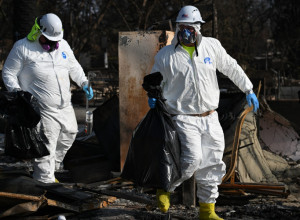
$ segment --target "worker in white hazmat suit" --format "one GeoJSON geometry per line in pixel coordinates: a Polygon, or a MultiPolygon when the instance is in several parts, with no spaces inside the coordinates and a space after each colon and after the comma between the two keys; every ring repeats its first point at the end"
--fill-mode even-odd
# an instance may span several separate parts
{"type": "MultiPolygon", "coordinates": [[[[197,186],[197,196],[199,200],[200,207],[199,214],[200,219],[221,219],[215,212],[215,203],[218,196],[218,186],[221,182],[226,171],[224,162],[222,160],[224,148],[224,134],[218,119],[218,113],[214,110],[218,109],[220,91],[219,91],[216,72],[218,70],[227,76],[245,93],[249,106],[254,105],[254,111],[256,112],[259,106],[258,100],[252,90],[253,86],[251,82],[242,69],[233,58],[228,55],[217,39],[202,36],[200,32],[201,23],[204,23],[198,9],[193,6],[184,6],[179,13],[176,22],[176,33],[171,45],[165,46],[157,53],[151,73],[159,72],[163,75],[162,87],[168,110],[177,127],[181,144],[181,162],[182,178],[174,183],[169,193],[162,190],[157,190],[157,195],[158,207],[164,212],[168,211],[170,204],[170,193],[184,181],[195,175],[197,186]]],[[[155,107],[156,99],[149,97],[148,102],[151,108],[155,107]]]]}
{"type": "Polygon", "coordinates": [[[34,167],[33,178],[44,183],[51,183],[56,181],[54,174],[56,168],[60,167],[66,153],[73,143],[78,131],[77,123],[73,107],[71,103],[70,78],[79,86],[82,87],[88,99],[93,98],[93,91],[91,87],[88,87],[88,81],[81,66],[76,59],[69,45],[63,38],[63,32],[62,23],[59,17],[55,14],[49,13],[37,18],[31,31],[26,38],[21,39],[15,43],[5,62],[2,73],[3,80],[7,90],[11,92],[21,90],[30,92],[38,101],[38,105],[41,116],[41,120],[38,126],[41,132],[45,134],[48,140],[45,144],[51,154],[41,158],[34,159],[34,167]]]}

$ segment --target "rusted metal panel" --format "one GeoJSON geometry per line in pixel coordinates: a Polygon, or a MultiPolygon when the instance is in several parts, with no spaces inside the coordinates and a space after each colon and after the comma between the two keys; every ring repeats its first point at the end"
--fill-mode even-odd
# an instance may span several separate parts
{"type": "Polygon", "coordinates": [[[145,32],[119,32],[119,46],[118,50],[119,54],[119,91],[120,113],[120,165],[122,170],[127,154],[133,131],[141,119],[142,119],[149,109],[147,102],[146,92],[143,90],[142,85],[143,79],[145,75],[149,74],[154,63],[154,57],[158,50],[164,46],[170,44],[174,34],[173,32],[163,31],[149,31],[145,32]]]}

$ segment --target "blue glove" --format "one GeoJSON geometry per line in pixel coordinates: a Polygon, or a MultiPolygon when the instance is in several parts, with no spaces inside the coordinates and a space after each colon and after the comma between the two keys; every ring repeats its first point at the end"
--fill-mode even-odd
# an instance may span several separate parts
{"type": "Polygon", "coordinates": [[[259,103],[257,98],[255,94],[253,93],[251,93],[246,96],[246,97],[249,107],[251,107],[253,103],[254,106],[253,109],[254,112],[258,112],[257,111],[259,107],[259,103]]]}
{"type": "Polygon", "coordinates": [[[151,109],[155,108],[156,104],[156,99],[154,98],[150,98],[149,96],[148,100],[148,104],[151,109]]]}
{"type": "Polygon", "coordinates": [[[84,85],[83,88],[83,90],[86,94],[87,99],[90,100],[93,98],[93,91],[91,87],[91,85],[88,89],[88,85],[84,85]]]}

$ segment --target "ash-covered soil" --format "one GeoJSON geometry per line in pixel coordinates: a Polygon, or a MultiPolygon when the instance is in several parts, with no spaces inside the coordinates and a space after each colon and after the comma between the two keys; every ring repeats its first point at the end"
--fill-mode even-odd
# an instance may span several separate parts
{"type": "MultiPolygon", "coordinates": [[[[220,195],[216,205],[216,212],[221,217],[228,220],[238,220],[243,219],[247,220],[262,219],[274,219],[278,220],[285,219],[291,219],[295,220],[300,219],[300,209],[299,194],[292,194],[285,198],[270,196],[255,195],[241,196],[236,196],[220,195]]],[[[167,214],[161,213],[159,209],[154,206],[151,206],[123,199],[118,199],[106,208],[90,211],[67,217],[67,219],[74,220],[81,219],[86,220],[90,219],[113,220],[121,219],[136,220],[134,219],[143,220],[164,220],[168,219],[179,220],[185,219],[186,220],[194,220],[198,219],[198,206],[194,207],[187,207],[180,204],[172,204],[167,214]]],[[[146,196],[155,200],[155,196],[151,194],[146,196]]]]}
{"type": "MultiPolygon", "coordinates": [[[[226,195],[220,194],[216,206],[216,211],[219,216],[228,220],[238,220],[243,219],[247,220],[258,219],[269,219],[276,220],[287,219],[300,220],[300,178],[297,178],[293,181],[289,181],[286,183],[291,193],[287,198],[276,196],[250,194],[241,196],[233,195],[226,195]]],[[[92,210],[79,213],[71,213],[70,211],[66,210],[55,211],[55,213],[45,213],[48,217],[44,219],[57,219],[57,215],[64,215],[69,220],[121,220],[154,220],[177,219],[194,220],[198,219],[198,206],[194,207],[187,207],[182,205],[177,201],[173,201],[168,213],[163,215],[154,203],[154,205],[148,205],[121,198],[117,198],[114,202],[110,203],[107,207],[95,210],[92,210]]],[[[3,167],[9,167],[15,170],[14,175],[18,174],[19,169],[22,176],[23,168],[25,168],[32,173],[32,167],[30,162],[26,161],[17,161],[2,154],[0,157],[0,169],[3,167]]],[[[155,201],[155,191],[141,193],[135,188],[121,188],[115,189],[116,192],[124,192],[143,197],[150,200],[155,201]]],[[[28,216],[22,219],[30,219],[30,216],[28,216]]],[[[65,172],[60,175],[66,175],[69,173],[65,172]]],[[[12,218],[16,220],[21,218],[12,218]]]]}

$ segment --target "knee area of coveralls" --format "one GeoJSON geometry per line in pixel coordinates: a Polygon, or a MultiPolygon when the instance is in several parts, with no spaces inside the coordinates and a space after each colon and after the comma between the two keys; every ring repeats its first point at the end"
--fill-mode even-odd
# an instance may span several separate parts
{"type": "Polygon", "coordinates": [[[56,152],[55,151],[56,158],[55,158],[58,163],[61,163],[63,160],[67,152],[71,147],[74,141],[75,141],[76,135],[78,133],[64,133],[62,131],[57,141],[56,152]]]}

